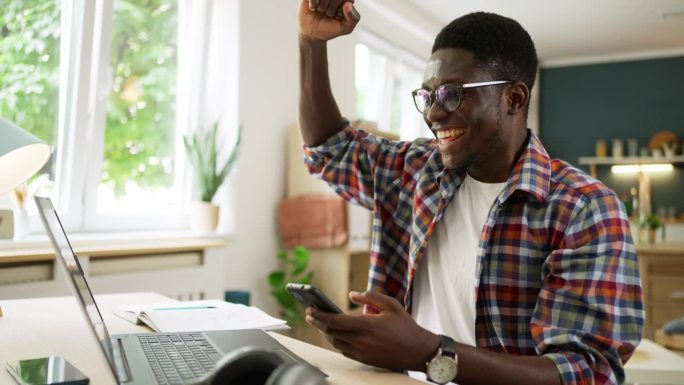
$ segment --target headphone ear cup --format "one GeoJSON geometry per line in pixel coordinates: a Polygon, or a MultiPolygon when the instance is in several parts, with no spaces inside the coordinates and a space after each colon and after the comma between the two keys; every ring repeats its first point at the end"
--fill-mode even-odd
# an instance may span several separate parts
{"type": "Polygon", "coordinates": [[[226,355],[217,363],[213,372],[203,383],[211,385],[263,385],[271,375],[274,370],[283,364],[283,359],[274,352],[252,347],[245,347],[236,350],[226,355]]]}
{"type": "Polygon", "coordinates": [[[268,378],[263,385],[277,385],[282,384],[281,379],[286,372],[292,368],[296,364],[289,363],[285,364],[282,364],[275,369],[268,378]]]}
{"type": "Polygon", "coordinates": [[[308,364],[301,363],[299,364],[283,364],[276,368],[268,378],[264,385],[326,385],[327,383],[325,375],[314,367],[308,364]]]}

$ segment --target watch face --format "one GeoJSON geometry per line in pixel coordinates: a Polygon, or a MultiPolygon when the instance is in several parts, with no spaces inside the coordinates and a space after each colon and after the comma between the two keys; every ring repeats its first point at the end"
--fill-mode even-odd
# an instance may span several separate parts
{"type": "Polygon", "coordinates": [[[457,371],[457,363],[453,358],[446,356],[438,356],[429,363],[427,370],[428,378],[432,381],[441,384],[445,384],[451,381],[456,377],[457,371]]]}

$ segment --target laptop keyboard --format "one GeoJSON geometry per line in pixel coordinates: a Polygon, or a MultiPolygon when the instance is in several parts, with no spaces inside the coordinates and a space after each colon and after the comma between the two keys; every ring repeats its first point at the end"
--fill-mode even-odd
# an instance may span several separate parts
{"type": "Polygon", "coordinates": [[[155,376],[158,384],[163,385],[189,384],[202,377],[213,368],[220,355],[201,333],[182,333],[178,334],[150,334],[137,336],[155,376]]]}

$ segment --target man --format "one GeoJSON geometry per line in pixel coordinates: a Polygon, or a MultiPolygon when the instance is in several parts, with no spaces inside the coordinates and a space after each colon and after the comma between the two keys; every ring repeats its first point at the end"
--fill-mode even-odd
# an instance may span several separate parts
{"type": "Polygon", "coordinates": [[[432,382],[468,384],[617,384],[624,381],[623,366],[641,339],[643,324],[640,279],[627,217],[618,198],[606,186],[560,160],[550,160],[539,139],[526,126],[528,105],[537,67],[536,51],[528,33],[515,21],[491,13],[474,13],[458,18],[443,29],[436,38],[421,88],[413,92],[414,103],[436,138],[394,143],[351,128],[338,111],[328,80],[326,41],[352,32],[361,17],[351,2],[340,0],[301,0],[299,7],[299,31],[301,86],[299,122],[310,171],[330,184],[343,198],[373,210],[373,235],[368,293],[350,293],[350,300],[365,306],[365,315],[338,315],[307,308],[307,321],[321,330],[344,355],[368,364],[391,369],[425,372],[432,382]]]}

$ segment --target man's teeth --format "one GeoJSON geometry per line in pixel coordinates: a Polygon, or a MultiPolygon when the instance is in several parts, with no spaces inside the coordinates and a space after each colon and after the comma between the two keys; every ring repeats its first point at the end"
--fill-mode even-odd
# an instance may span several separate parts
{"type": "Polygon", "coordinates": [[[465,131],[465,129],[448,129],[446,130],[441,130],[436,132],[437,138],[439,139],[443,139],[451,137],[457,137],[462,135],[465,131]]]}

